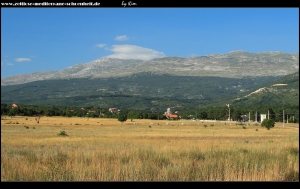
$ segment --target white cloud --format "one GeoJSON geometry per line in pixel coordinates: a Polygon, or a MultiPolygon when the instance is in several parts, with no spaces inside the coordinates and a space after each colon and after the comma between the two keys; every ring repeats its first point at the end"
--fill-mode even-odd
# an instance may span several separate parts
{"type": "Polygon", "coordinates": [[[128,37],[125,35],[121,36],[117,36],[115,39],[115,40],[120,41],[124,41],[128,40],[128,37]]]}
{"type": "Polygon", "coordinates": [[[18,62],[31,61],[31,59],[29,58],[15,58],[15,61],[18,62]]]}
{"type": "Polygon", "coordinates": [[[96,46],[100,48],[105,47],[107,45],[105,44],[97,44],[96,46]]]}
{"type": "Polygon", "coordinates": [[[15,64],[9,63],[6,64],[9,66],[13,66],[15,64]]]}
{"type": "Polygon", "coordinates": [[[110,50],[115,53],[113,54],[105,57],[111,58],[128,59],[133,59],[150,60],[156,58],[166,57],[164,56],[166,55],[162,52],[161,52],[146,48],[133,45],[113,45],[111,49],[110,50]]]}

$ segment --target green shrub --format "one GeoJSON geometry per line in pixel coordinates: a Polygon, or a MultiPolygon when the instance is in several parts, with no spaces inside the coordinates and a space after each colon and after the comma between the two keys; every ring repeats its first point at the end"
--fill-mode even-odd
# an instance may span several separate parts
{"type": "Polygon", "coordinates": [[[266,127],[269,131],[269,129],[274,127],[275,125],[275,121],[271,119],[264,119],[262,123],[261,124],[262,127],[266,127]]]}

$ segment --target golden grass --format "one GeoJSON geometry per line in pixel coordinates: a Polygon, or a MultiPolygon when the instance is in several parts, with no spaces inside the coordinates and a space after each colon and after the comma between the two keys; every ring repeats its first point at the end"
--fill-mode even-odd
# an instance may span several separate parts
{"type": "Polygon", "coordinates": [[[1,121],[1,181],[134,181],[292,181],[299,180],[299,124],[285,123],[284,128],[282,123],[276,123],[275,127],[268,130],[252,123],[244,128],[234,122],[230,124],[225,122],[201,121],[132,120],[121,123],[115,119],[50,117],[41,117],[39,124],[35,121],[34,117],[4,117],[1,121]],[[57,136],[61,131],[65,131],[69,136],[57,136]]]}

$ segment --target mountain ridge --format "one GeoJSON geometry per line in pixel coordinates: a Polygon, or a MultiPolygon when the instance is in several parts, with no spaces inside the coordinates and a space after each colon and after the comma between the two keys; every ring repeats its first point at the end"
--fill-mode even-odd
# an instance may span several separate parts
{"type": "Polygon", "coordinates": [[[58,71],[51,71],[37,72],[29,74],[21,74],[1,79],[1,86],[10,85],[22,84],[35,81],[60,79],[81,78],[105,78],[129,76],[138,73],[148,72],[155,74],[167,74],[177,76],[213,76],[231,78],[253,77],[262,76],[282,76],[290,74],[299,69],[299,53],[268,52],[256,53],[251,53],[243,51],[232,51],[226,54],[212,54],[205,56],[196,56],[187,58],[179,57],[169,57],[157,58],[147,61],[135,59],[120,59],[103,57],[87,63],[77,64],[58,71]]]}

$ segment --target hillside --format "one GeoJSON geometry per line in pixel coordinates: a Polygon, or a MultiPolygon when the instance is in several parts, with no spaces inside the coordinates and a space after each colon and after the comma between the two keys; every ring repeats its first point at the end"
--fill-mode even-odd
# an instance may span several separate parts
{"type": "Polygon", "coordinates": [[[225,78],[209,76],[205,77],[183,76],[161,75],[156,75],[152,73],[140,73],[129,76],[116,78],[96,78],[92,79],[82,78],[37,81],[29,83],[16,85],[1,86],[1,103],[12,103],[42,105],[73,106],[115,107],[121,108],[150,109],[154,107],[160,107],[164,109],[167,107],[181,107],[183,108],[208,106],[225,98],[232,98],[247,91],[252,91],[276,80],[282,77],[277,76],[259,77],[231,78],[225,78]]]}
{"type": "Polygon", "coordinates": [[[299,71],[296,72],[288,75],[284,77],[272,82],[269,84],[246,93],[240,93],[236,99],[232,100],[232,104],[239,105],[248,105],[271,104],[277,104],[292,105],[299,104],[299,71]]]}

